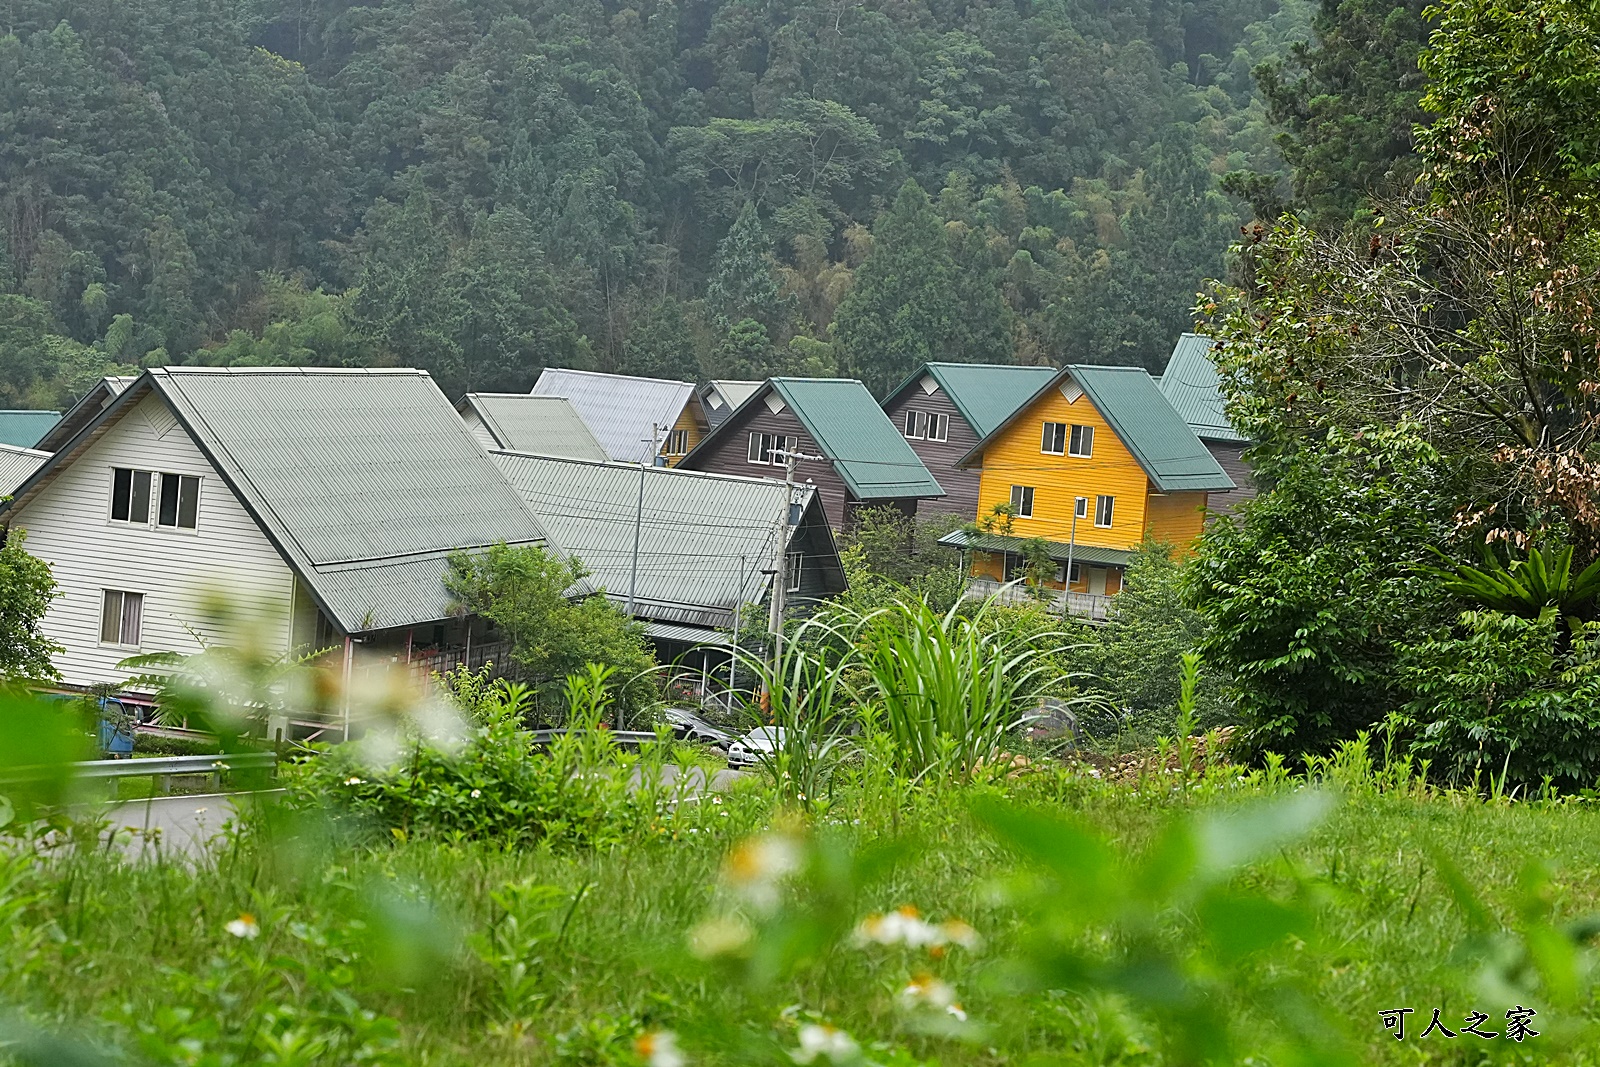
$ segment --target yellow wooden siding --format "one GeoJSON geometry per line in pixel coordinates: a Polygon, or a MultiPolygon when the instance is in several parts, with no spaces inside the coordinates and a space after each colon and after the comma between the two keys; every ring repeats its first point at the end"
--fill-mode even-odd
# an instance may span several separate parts
{"type": "Polygon", "coordinates": [[[1134,456],[1128,451],[1085,394],[1070,403],[1055,386],[1031,405],[983,454],[977,518],[982,519],[996,504],[1009,502],[1013,485],[1034,487],[1033,518],[1015,518],[1011,531],[1014,536],[1066,542],[1071,535],[1074,497],[1088,497],[1088,514],[1076,523],[1076,543],[1126,550],[1142,542],[1145,527],[1148,478],[1134,456]],[[1041,450],[1042,428],[1046,421],[1094,427],[1091,457],[1044,454],[1041,450]],[[1102,494],[1114,497],[1113,522],[1110,528],[1095,527],[1096,498],[1102,494]]]}
{"type": "Polygon", "coordinates": [[[692,450],[706,434],[706,428],[701,419],[697,418],[698,400],[691,400],[683,409],[673,427],[673,431],[680,430],[686,431],[687,443],[682,453],[668,454],[666,450],[667,444],[663,443],[661,454],[669,466],[676,466],[687,452],[692,450]]]}
{"type": "Polygon", "coordinates": [[[1152,494],[1148,499],[1147,510],[1150,536],[1155,540],[1174,545],[1181,554],[1185,553],[1202,532],[1207,493],[1198,492],[1176,492],[1165,495],[1152,494]]]}

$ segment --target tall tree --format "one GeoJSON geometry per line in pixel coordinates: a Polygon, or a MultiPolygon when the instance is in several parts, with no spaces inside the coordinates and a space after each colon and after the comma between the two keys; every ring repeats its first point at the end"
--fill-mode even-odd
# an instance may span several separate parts
{"type": "Polygon", "coordinates": [[[857,271],[852,289],[838,307],[834,325],[843,367],[878,393],[883,394],[920,363],[931,360],[983,360],[1004,356],[993,343],[1004,335],[998,299],[985,299],[982,291],[966,292],[943,224],[923,188],[910,179],[901,188],[893,204],[874,225],[872,250],[857,271]]]}

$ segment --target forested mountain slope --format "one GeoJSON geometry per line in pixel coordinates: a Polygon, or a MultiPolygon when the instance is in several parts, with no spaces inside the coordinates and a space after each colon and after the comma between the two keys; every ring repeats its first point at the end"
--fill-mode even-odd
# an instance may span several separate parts
{"type": "Polygon", "coordinates": [[[0,406],[58,405],[108,367],[165,361],[420,365],[450,390],[526,388],[545,362],[689,377],[848,371],[881,388],[919,358],[1141,362],[1157,368],[1250,208],[1218,190],[1223,173],[1282,171],[1251,71],[1308,35],[1310,0],[987,0],[765,0],[425,0],[359,5],[317,0],[9,0],[0,20],[0,406]]]}

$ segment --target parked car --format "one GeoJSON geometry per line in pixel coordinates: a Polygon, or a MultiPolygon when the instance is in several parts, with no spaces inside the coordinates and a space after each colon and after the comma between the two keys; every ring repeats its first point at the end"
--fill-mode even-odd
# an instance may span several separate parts
{"type": "Polygon", "coordinates": [[[717,727],[688,711],[676,708],[667,708],[662,713],[663,719],[669,724],[675,737],[682,740],[710,745],[726,749],[733,740],[733,735],[717,727]]]}
{"type": "Polygon", "coordinates": [[[728,763],[730,767],[745,767],[757,765],[764,756],[770,756],[783,744],[786,734],[785,728],[773,726],[763,726],[751,731],[743,737],[731,743],[728,747],[728,763]]]}

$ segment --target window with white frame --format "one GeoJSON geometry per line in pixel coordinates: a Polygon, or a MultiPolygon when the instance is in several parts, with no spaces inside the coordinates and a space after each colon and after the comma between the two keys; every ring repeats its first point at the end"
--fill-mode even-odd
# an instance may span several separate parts
{"type": "Polygon", "coordinates": [[[1034,499],[1034,487],[1012,486],[1010,503],[1014,517],[1029,518],[1033,517],[1034,499]]]}
{"type": "Polygon", "coordinates": [[[116,522],[176,529],[195,530],[197,525],[201,481],[200,476],[122,468],[113,468],[112,475],[110,519],[116,522]]]}
{"type": "Polygon", "coordinates": [[[1096,502],[1095,527],[1110,527],[1113,523],[1114,497],[1106,495],[1099,495],[1096,502]]]}
{"type": "Polygon", "coordinates": [[[795,451],[797,442],[793,436],[768,434],[753,432],[749,435],[747,458],[748,463],[782,466],[784,462],[781,453],[795,451]]]}
{"type": "Polygon", "coordinates": [[[926,440],[938,442],[946,441],[948,437],[949,415],[915,409],[907,409],[903,416],[903,437],[912,440],[926,440]]]}
{"type": "Polygon", "coordinates": [[[1041,440],[1041,450],[1042,454],[1062,455],[1065,451],[1068,428],[1067,424],[1056,422],[1044,422],[1041,440]]]}
{"type": "Polygon", "coordinates": [[[680,456],[686,454],[688,450],[688,433],[686,429],[676,429],[669,432],[663,450],[663,455],[680,456]]]}
{"type": "Polygon", "coordinates": [[[1084,519],[1088,517],[1088,497],[1075,497],[1075,517],[1079,519],[1084,519]]]}
{"type": "Polygon", "coordinates": [[[143,593],[118,590],[103,590],[103,596],[100,643],[127,647],[138,647],[141,639],[143,593]]]}
{"type": "Polygon", "coordinates": [[[786,592],[800,592],[801,586],[804,554],[800,552],[788,552],[786,560],[786,592]]]}
{"type": "Polygon", "coordinates": [[[1094,430],[1093,426],[1081,425],[1073,425],[1071,428],[1070,445],[1068,454],[1074,457],[1090,457],[1092,453],[1094,430]]]}

